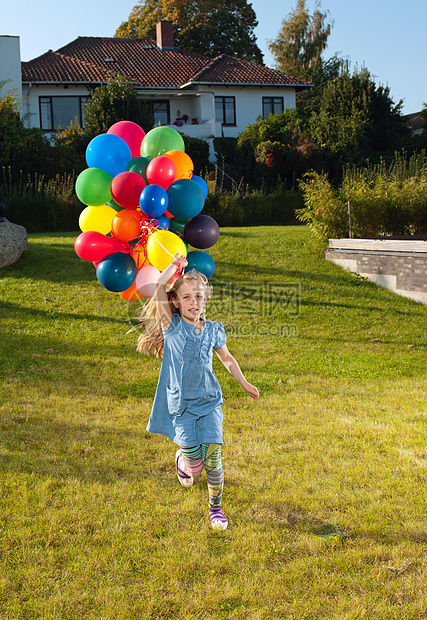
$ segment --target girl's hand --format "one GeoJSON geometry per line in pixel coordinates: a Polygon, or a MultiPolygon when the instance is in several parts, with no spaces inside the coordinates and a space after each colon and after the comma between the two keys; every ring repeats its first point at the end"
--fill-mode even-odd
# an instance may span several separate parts
{"type": "Polygon", "coordinates": [[[181,270],[183,270],[187,267],[188,263],[186,257],[178,253],[176,253],[174,257],[174,261],[173,262],[176,266],[181,268],[181,270]]]}
{"type": "Polygon", "coordinates": [[[255,401],[259,396],[259,392],[257,388],[253,385],[249,383],[246,383],[243,387],[255,401]]]}

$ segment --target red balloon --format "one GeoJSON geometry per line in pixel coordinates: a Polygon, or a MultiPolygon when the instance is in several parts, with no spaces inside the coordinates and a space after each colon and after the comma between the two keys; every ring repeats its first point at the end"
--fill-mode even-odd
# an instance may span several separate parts
{"type": "Polygon", "coordinates": [[[127,209],[125,209],[117,213],[112,222],[112,231],[115,237],[122,241],[129,241],[135,239],[140,236],[141,229],[140,225],[142,220],[142,215],[139,211],[127,209]]]}
{"type": "Polygon", "coordinates": [[[113,236],[114,244],[113,252],[131,253],[132,248],[128,242],[126,241],[121,240],[113,236]]]}
{"type": "Polygon", "coordinates": [[[132,158],[139,157],[140,155],[140,149],[141,143],[145,135],[145,131],[137,124],[131,121],[120,121],[112,125],[107,131],[107,133],[116,135],[123,139],[129,146],[132,154],[132,158]]]}
{"type": "Polygon", "coordinates": [[[107,237],[101,233],[94,231],[87,231],[80,234],[75,241],[74,246],[76,254],[82,259],[88,261],[99,261],[101,260],[114,251],[115,240],[111,237],[107,237]]]}
{"type": "Polygon", "coordinates": [[[151,160],[147,167],[146,174],[149,184],[153,184],[161,186],[165,190],[174,182],[176,174],[176,167],[174,162],[169,157],[163,156],[158,156],[151,160]]]}
{"type": "Polygon", "coordinates": [[[125,208],[132,209],[139,207],[139,198],[142,191],[146,186],[144,179],[140,175],[135,172],[130,171],[126,171],[120,173],[113,178],[110,188],[111,194],[116,203],[125,208]]]}

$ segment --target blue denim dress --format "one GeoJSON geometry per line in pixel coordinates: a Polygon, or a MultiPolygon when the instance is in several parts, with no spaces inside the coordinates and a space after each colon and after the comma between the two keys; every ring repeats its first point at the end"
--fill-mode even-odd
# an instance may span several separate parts
{"type": "Polygon", "coordinates": [[[163,330],[164,342],[164,353],[155,396],[148,424],[147,431],[164,435],[180,446],[191,447],[204,443],[222,443],[222,392],[219,383],[212,370],[213,349],[218,349],[226,344],[226,335],[223,325],[219,322],[206,320],[198,333],[193,325],[183,320],[179,314],[175,313],[168,328],[163,330]]]}

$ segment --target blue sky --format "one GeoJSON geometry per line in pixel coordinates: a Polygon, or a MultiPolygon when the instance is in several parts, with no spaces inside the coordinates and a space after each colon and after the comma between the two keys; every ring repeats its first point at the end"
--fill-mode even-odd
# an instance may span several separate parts
{"type": "MultiPolygon", "coordinates": [[[[427,0],[412,0],[407,4],[394,0],[322,0],[322,10],[328,10],[334,25],[324,57],[328,58],[336,52],[350,59],[352,66],[365,64],[378,83],[389,86],[394,101],[404,100],[403,114],[418,112],[427,101],[427,38],[426,34],[427,14],[427,0]]],[[[127,19],[137,0],[75,0],[67,5],[54,0],[46,0],[42,3],[37,3],[32,0],[21,0],[21,2],[8,2],[2,9],[0,25],[0,35],[20,35],[22,61],[30,60],[51,49],[55,50],[79,36],[113,36],[119,24],[127,19]]],[[[276,37],[283,19],[296,5],[296,0],[251,0],[259,22],[256,32],[259,46],[263,52],[266,64],[273,67],[273,59],[268,51],[267,41],[276,37]]],[[[314,6],[314,0],[308,0],[307,5],[312,12],[314,6]]]]}

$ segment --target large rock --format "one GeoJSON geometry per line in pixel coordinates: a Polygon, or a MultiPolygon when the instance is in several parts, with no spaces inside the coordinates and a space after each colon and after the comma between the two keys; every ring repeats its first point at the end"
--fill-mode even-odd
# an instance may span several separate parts
{"type": "Polygon", "coordinates": [[[28,243],[27,231],[23,226],[11,223],[6,219],[0,223],[0,268],[11,265],[18,261],[22,254],[27,249],[28,243]]]}

